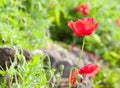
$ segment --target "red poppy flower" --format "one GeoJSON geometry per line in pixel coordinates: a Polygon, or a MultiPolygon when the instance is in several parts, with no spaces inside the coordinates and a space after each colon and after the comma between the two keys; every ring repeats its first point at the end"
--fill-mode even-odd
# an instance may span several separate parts
{"type": "Polygon", "coordinates": [[[78,74],[84,74],[89,77],[93,77],[95,74],[96,76],[96,74],[100,68],[99,67],[98,65],[91,63],[89,64],[86,65],[86,66],[79,68],[78,72],[80,73],[78,74]]]}
{"type": "Polygon", "coordinates": [[[87,15],[89,12],[89,7],[87,3],[84,3],[79,6],[75,8],[75,10],[80,12],[84,15],[87,15]]]}
{"type": "Polygon", "coordinates": [[[117,26],[120,27],[120,18],[117,18],[116,21],[117,26]]]}
{"type": "Polygon", "coordinates": [[[76,76],[78,73],[79,72],[75,70],[73,71],[72,71],[71,75],[69,77],[68,81],[73,87],[75,85],[76,81],[76,76]]]}
{"type": "Polygon", "coordinates": [[[93,31],[97,28],[99,23],[94,24],[94,19],[89,17],[85,18],[76,20],[78,21],[73,22],[72,20],[68,22],[68,26],[72,29],[75,35],[79,36],[83,36],[92,34],[93,31]]]}
{"type": "MultiPolygon", "coordinates": [[[[71,75],[70,75],[68,80],[71,85],[74,86],[77,80],[76,79],[77,75],[80,74],[80,75],[84,74],[89,77],[92,77],[96,75],[99,69],[100,69],[98,65],[91,63],[89,64],[85,65],[87,66],[82,67],[77,70],[72,71],[71,75]]],[[[82,79],[81,77],[80,82],[82,82],[83,78],[82,79]]]]}

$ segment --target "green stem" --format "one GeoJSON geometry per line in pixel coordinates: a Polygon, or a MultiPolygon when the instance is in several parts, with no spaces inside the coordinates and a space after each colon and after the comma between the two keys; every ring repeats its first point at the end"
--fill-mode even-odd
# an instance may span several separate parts
{"type": "Polygon", "coordinates": [[[83,39],[82,50],[80,51],[80,55],[78,59],[77,68],[79,68],[80,60],[82,56],[85,43],[85,37],[83,37],[83,39]]]}
{"type": "MultiPolygon", "coordinates": [[[[82,56],[83,51],[85,43],[85,37],[83,37],[83,42],[82,47],[79,58],[78,59],[77,67],[72,67],[70,71],[70,76],[74,68],[76,71],[78,67],[79,69],[80,60],[82,56]]],[[[69,83],[69,88],[71,88],[71,85],[69,83]]],[[[79,88],[79,86],[76,87],[79,88]]]]}

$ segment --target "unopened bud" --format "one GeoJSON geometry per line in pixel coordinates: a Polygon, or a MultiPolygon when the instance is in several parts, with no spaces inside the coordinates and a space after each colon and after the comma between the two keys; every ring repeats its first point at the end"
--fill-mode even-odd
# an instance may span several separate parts
{"type": "Polygon", "coordinates": [[[83,81],[83,76],[79,74],[78,73],[76,78],[77,82],[79,82],[79,83],[83,81]]]}
{"type": "Polygon", "coordinates": [[[62,65],[64,64],[60,65],[60,68],[63,72],[64,68],[64,65],[62,65]]]}

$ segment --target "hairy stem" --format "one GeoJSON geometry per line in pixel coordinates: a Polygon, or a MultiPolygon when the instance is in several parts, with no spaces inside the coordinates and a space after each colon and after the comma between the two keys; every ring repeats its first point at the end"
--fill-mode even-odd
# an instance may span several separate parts
{"type": "Polygon", "coordinates": [[[82,56],[85,43],[85,37],[83,37],[83,39],[82,50],[80,51],[80,55],[78,59],[77,68],[79,68],[80,60],[82,56]]]}

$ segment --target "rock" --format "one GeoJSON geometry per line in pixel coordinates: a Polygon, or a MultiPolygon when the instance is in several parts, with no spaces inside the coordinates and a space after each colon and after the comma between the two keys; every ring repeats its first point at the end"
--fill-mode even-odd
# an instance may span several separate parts
{"type": "MultiPolygon", "coordinates": [[[[15,50],[11,48],[6,47],[4,48],[0,48],[0,66],[3,67],[1,68],[5,70],[7,65],[8,69],[9,68],[11,64],[12,61],[13,63],[15,56],[15,50]]],[[[33,57],[31,56],[33,56],[31,52],[28,51],[23,49],[24,50],[19,50],[19,54],[23,54],[27,62],[28,61],[33,57]]],[[[19,60],[18,61],[19,63],[19,60]]]]}
{"type": "MultiPolygon", "coordinates": [[[[51,48],[47,49],[43,49],[44,53],[48,54],[48,55],[50,58],[51,63],[52,67],[57,69],[57,72],[61,71],[60,70],[60,65],[64,65],[64,69],[62,77],[64,78],[68,78],[70,70],[72,67],[76,67],[78,61],[80,50],[76,51],[75,51],[71,49],[67,49],[69,50],[65,49],[54,48],[51,48]]],[[[89,55],[86,53],[84,51],[82,57],[80,61],[79,67],[83,66],[91,62],[93,62],[93,58],[92,60],[89,55]]]]}

